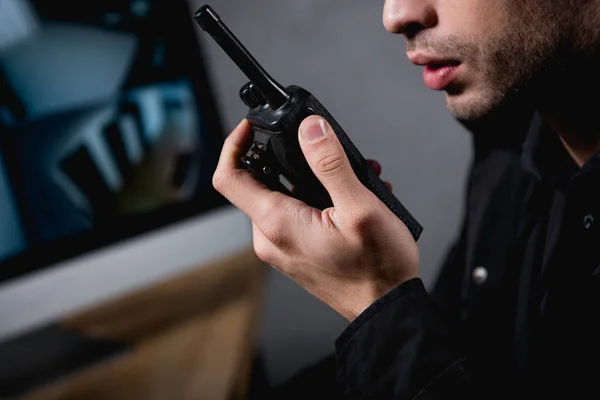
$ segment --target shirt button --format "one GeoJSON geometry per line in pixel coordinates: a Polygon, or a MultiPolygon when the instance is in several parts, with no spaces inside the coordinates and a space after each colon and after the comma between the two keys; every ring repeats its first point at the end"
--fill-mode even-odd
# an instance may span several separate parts
{"type": "Polygon", "coordinates": [[[584,217],[583,222],[584,229],[589,230],[593,226],[594,222],[594,216],[590,214],[589,214],[584,217]]]}
{"type": "Polygon", "coordinates": [[[473,280],[477,285],[481,285],[485,283],[487,281],[488,277],[488,271],[485,267],[481,266],[474,269],[472,274],[473,280]]]}

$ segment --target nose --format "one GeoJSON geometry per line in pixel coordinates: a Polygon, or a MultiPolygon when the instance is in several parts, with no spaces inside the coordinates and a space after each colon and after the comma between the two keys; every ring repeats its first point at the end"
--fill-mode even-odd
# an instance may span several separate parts
{"type": "Polygon", "coordinates": [[[386,0],[383,13],[383,23],[387,31],[398,34],[403,34],[410,38],[420,31],[425,29],[429,29],[438,24],[438,16],[431,0],[386,0]]]}

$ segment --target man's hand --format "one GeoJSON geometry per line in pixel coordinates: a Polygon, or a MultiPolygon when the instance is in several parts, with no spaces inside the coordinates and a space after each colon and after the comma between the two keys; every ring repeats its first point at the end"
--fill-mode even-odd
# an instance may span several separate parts
{"type": "Polygon", "coordinates": [[[259,258],[285,274],[350,321],[354,319],[379,298],[400,284],[418,276],[419,258],[418,247],[405,225],[369,190],[356,177],[337,137],[327,122],[319,117],[314,116],[306,119],[299,128],[299,139],[302,150],[312,170],[330,194],[334,206],[323,211],[313,208],[298,200],[269,189],[238,166],[238,160],[250,137],[250,124],[244,119],[226,140],[213,181],[215,188],[252,219],[254,248],[259,258]]]}

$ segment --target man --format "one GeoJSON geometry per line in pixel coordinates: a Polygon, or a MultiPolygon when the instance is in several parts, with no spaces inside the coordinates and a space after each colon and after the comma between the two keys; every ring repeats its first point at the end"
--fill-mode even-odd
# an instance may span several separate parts
{"type": "Polygon", "coordinates": [[[335,344],[340,388],[349,399],[539,398],[551,394],[564,398],[599,398],[600,323],[600,124],[596,120],[596,94],[600,86],[600,0],[386,0],[383,23],[389,32],[405,35],[409,60],[424,67],[424,81],[430,89],[445,91],[448,108],[457,119],[472,127],[489,126],[489,121],[499,121],[511,104],[521,103],[536,110],[524,142],[513,132],[496,131],[493,138],[480,131],[475,137],[476,154],[469,181],[465,220],[460,236],[443,267],[433,293],[428,294],[419,278],[419,250],[404,225],[356,179],[331,128],[317,117],[309,117],[300,127],[299,142],[310,165],[333,199],[334,207],[320,212],[282,194],[269,191],[237,166],[237,156],[249,138],[248,122],[242,122],[227,139],[214,180],[215,187],[254,221],[254,246],[259,257],[287,275],[351,322],[335,344]]]}

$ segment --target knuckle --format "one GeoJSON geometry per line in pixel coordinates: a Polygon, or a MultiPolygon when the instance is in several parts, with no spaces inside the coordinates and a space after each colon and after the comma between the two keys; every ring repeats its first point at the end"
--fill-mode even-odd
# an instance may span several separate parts
{"type": "Polygon", "coordinates": [[[268,264],[274,263],[274,255],[271,247],[263,240],[261,240],[255,237],[253,243],[254,251],[257,257],[262,261],[268,264]]]}
{"type": "Polygon", "coordinates": [[[223,178],[222,174],[218,171],[214,171],[216,172],[213,175],[213,187],[218,191],[220,192],[223,187],[223,178]]]}
{"type": "Polygon", "coordinates": [[[264,203],[264,208],[261,213],[264,217],[261,226],[261,230],[265,238],[270,242],[277,247],[282,247],[287,244],[286,231],[286,227],[282,220],[281,216],[286,215],[284,206],[281,201],[273,201],[264,203]]]}
{"type": "Polygon", "coordinates": [[[343,171],[344,163],[343,159],[337,154],[326,154],[317,162],[316,167],[318,172],[324,176],[330,177],[335,176],[339,174],[343,171]]]}
{"type": "Polygon", "coordinates": [[[229,179],[226,177],[224,175],[221,171],[217,170],[214,174],[212,180],[213,187],[214,187],[217,191],[222,193],[225,189],[227,185],[227,183],[229,179]]]}
{"type": "Polygon", "coordinates": [[[282,249],[288,247],[290,242],[289,237],[283,224],[272,217],[270,217],[263,226],[262,230],[263,234],[268,241],[272,243],[276,247],[282,249]]]}

